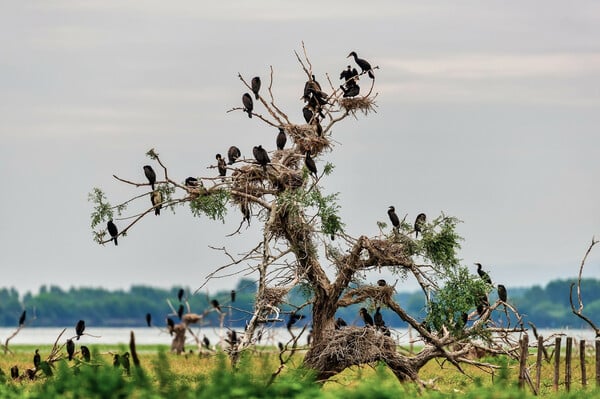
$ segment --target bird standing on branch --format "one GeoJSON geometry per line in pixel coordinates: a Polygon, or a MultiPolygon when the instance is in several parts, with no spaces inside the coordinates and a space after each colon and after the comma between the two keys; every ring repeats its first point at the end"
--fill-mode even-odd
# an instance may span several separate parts
{"type": "Polygon", "coordinates": [[[252,118],[253,105],[253,101],[251,96],[247,93],[244,93],[242,99],[243,104],[244,108],[244,112],[247,112],[249,118],[252,118]]]}
{"type": "Polygon", "coordinates": [[[220,313],[222,313],[219,303],[216,299],[212,299],[214,300],[211,300],[211,305],[220,313]]]}
{"type": "Polygon", "coordinates": [[[150,184],[153,191],[155,188],[156,178],[156,174],[152,167],[150,165],[146,165],[144,166],[143,167],[144,173],[150,184]]]}
{"type": "Polygon", "coordinates": [[[278,150],[283,150],[287,141],[287,137],[285,132],[283,128],[279,128],[279,132],[276,139],[276,143],[278,150]]]}
{"type": "Polygon", "coordinates": [[[252,78],[251,83],[251,88],[254,94],[255,94],[255,97],[258,101],[259,97],[259,92],[261,85],[261,81],[259,76],[252,78]]]}
{"type": "Polygon", "coordinates": [[[253,153],[254,157],[258,163],[262,166],[264,171],[266,172],[267,168],[267,164],[270,163],[270,159],[268,155],[267,151],[262,148],[262,145],[257,146],[253,147],[253,153]]]}
{"type": "Polygon", "coordinates": [[[82,335],[83,335],[85,328],[85,324],[84,320],[79,320],[76,325],[75,330],[76,330],[77,340],[79,340],[81,336],[82,335]]]}
{"type": "Polygon", "coordinates": [[[475,263],[475,264],[477,267],[477,272],[481,279],[488,284],[492,285],[492,281],[488,273],[486,272],[482,269],[482,265],[479,263],[475,263]]]}
{"type": "Polygon", "coordinates": [[[163,199],[161,191],[157,190],[155,190],[150,194],[151,198],[151,203],[155,210],[155,215],[160,215],[160,210],[162,209],[162,205],[163,199]]]}
{"type": "Polygon", "coordinates": [[[223,177],[225,177],[227,172],[225,160],[222,158],[221,154],[216,154],[217,164],[218,171],[220,176],[223,177]]]}
{"type": "Polygon", "coordinates": [[[396,213],[395,212],[395,208],[394,206],[390,206],[387,212],[390,220],[394,228],[394,229],[398,230],[400,223],[399,219],[396,213]]]}
{"type": "Polygon", "coordinates": [[[499,284],[497,288],[497,290],[498,296],[501,301],[505,303],[507,302],[507,291],[504,285],[500,284],[499,284]]]}
{"type": "Polygon", "coordinates": [[[74,342],[70,339],[67,339],[66,346],[67,351],[68,355],[68,360],[71,361],[73,357],[75,350],[75,346],[74,342]]]}
{"type": "Polygon", "coordinates": [[[116,226],[113,222],[112,220],[109,220],[107,224],[107,229],[111,237],[111,240],[113,240],[116,247],[118,244],[117,240],[118,234],[118,230],[116,226]]]}
{"type": "Polygon", "coordinates": [[[421,213],[415,218],[414,228],[416,236],[417,239],[418,237],[419,232],[422,232],[422,230],[426,222],[426,215],[425,213],[421,213]]]}
{"type": "Polygon", "coordinates": [[[319,179],[318,178],[317,168],[315,162],[311,157],[311,155],[310,151],[307,151],[305,157],[305,164],[310,173],[314,175],[315,179],[319,179]]]}
{"type": "Polygon", "coordinates": [[[361,73],[363,73],[367,72],[369,77],[374,80],[374,76],[372,68],[369,62],[363,59],[359,58],[358,57],[356,52],[352,51],[347,57],[348,58],[352,56],[353,57],[355,62],[361,69],[361,73]]]}
{"type": "Polygon", "coordinates": [[[35,352],[33,359],[33,363],[36,370],[39,368],[41,361],[41,357],[39,353],[39,349],[36,349],[35,352]]]}
{"type": "Polygon", "coordinates": [[[26,310],[23,310],[19,319],[19,327],[22,327],[24,324],[26,320],[26,310]]]}
{"type": "Polygon", "coordinates": [[[373,320],[371,316],[367,311],[367,309],[363,307],[364,308],[360,308],[359,313],[363,320],[365,324],[365,326],[373,326],[374,324],[373,320]]]}
{"type": "Polygon", "coordinates": [[[228,160],[229,165],[231,165],[236,162],[237,159],[241,157],[241,153],[239,148],[235,146],[231,146],[228,150],[228,160]]]}

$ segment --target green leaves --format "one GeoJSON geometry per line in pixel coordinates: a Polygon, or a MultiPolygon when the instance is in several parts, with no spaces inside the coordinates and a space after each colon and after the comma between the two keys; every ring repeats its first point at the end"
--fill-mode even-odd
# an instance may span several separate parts
{"type": "Polygon", "coordinates": [[[421,255],[430,260],[435,266],[439,266],[448,270],[459,265],[460,260],[457,256],[457,251],[461,248],[459,243],[463,239],[455,231],[456,225],[461,221],[453,217],[449,217],[442,214],[432,222],[423,226],[421,234],[421,239],[417,241],[417,252],[421,255]]]}
{"type": "Polygon", "coordinates": [[[199,217],[203,214],[214,220],[221,220],[224,224],[224,217],[228,211],[226,206],[230,196],[229,192],[225,190],[216,190],[207,194],[198,196],[190,201],[190,208],[194,217],[199,217]]]}
{"type": "MultiPolygon", "coordinates": [[[[94,209],[91,215],[91,224],[92,230],[101,223],[113,219],[113,212],[111,204],[108,202],[106,197],[102,190],[98,188],[94,188],[92,192],[88,194],[88,201],[94,203],[94,209]]],[[[117,208],[117,212],[120,214],[121,210],[117,208]]]]}

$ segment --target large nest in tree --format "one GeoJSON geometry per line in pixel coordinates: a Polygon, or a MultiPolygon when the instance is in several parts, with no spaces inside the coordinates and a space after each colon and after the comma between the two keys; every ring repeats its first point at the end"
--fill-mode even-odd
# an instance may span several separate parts
{"type": "Polygon", "coordinates": [[[339,100],[339,105],[349,113],[355,115],[357,111],[360,111],[367,116],[369,112],[376,112],[375,107],[377,106],[374,100],[368,97],[356,97],[352,98],[343,98],[339,100]]]}
{"type": "Polygon", "coordinates": [[[287,294],[289,290],[287,288],[275,287],[271,287],[269,288],[265,288],[263,294],[258,301],[263,303],[263,304],[272,306],[277,307],[282,303],[284,298],[287,294]]]}
{"type": "Polygon", "coordinates": [[[371,327],[345,327],[338,330],[332,330],[324,332],[324,337],[320,340],[318,344],[311,349],[312,357],[306,360],[310,366],[318,370],[342,370],[353,365],[370,363],[381,360],[385,361],[395,357],[396,348],[396,344],[392,338],[387,336],[371,327]]]}
{"type": "Polygon", "coordinates": [[[343,297],[339,300],[338,305],[341,306],[347,306],[356,303],[363,302],[369,299],[378,304],[387,303],[391,300],[394,293],[394,287],[389,285],[381,286],[375,286],[370,285],[348,290],[345,292],[343,297]]]}
{"type": "Polygon", "coordinates": [[[306,124],[304,125],[286,125],[285,130],[292,138],[300,152],[303,154],[307,151],[311,151],[311,154],[315,155],[326,149],[331,150],[331,143],[327,138],[318,136],[316,125],[310,125],[306,124]]]}
{"type": "MultiPolygon", "coordinates": [[[[259,198],[271,191],[264,185],[265,172],[260,165],[246,165],[236,170],[232,175],[232,190],[238,191],[259,198]]],[[[235,202],[242,203],[248,201],[243,197],[237,197],[234,193],[233,198],[235,202]]],[[[268,172],[269,166],[267,169],[267,174],[268,172]]]]}
{"type": "Polygon", "coordinates": [[[395,266],[397,265],[410,267],[414,265],[411,257],[411,252],[409,247],[403,243],[389,240],[371,239],[366,247],[370,258],[374,258],[378,265],[383,266],[395,266]]]}

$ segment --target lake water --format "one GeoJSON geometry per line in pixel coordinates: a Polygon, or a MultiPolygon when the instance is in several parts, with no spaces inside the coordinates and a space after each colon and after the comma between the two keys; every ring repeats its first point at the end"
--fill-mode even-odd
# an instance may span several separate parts
{"type": "MultiPolygon", "coordinates": [[[[99,328],[89,327],[85,330],[87,335],[82,336],[78,343],[85,344],[122,344],[127,345],[129,341],[130,331],[134,331],[137,344],[159,344],[170,345],[172,339],[166,330],[155,327],[115,328],[99,328]]],[[[37,344],[42,345],[53,344],[63,329],[56,327],[43,328],[26,327],[20,331],[18,335],[10,340],[9,345],[28,344],[37,344]]],[[[546,338],[555,333],[563,333],[578,340],[584,339],[592,342],[595,338],[594,330],[589,329],[571,329],[557,330],[539,329],[539,333],[546,338]]],[[[273,345],[280,341],[287,342],[290,338],[289,332],[284,328],[273,328],[265,330],[261,344],[268,345],[273,345]]],[[[219,336],[225,336],[226,330],[221,335],[219,329],[208,328],[192,330],[201,338],[205,334],[213,344],[219,342],[219,336]]],[[[399,345],[407,345],[410,341],[408,329],[393,329],[392,333],[399,345]]],[[[3,345],[6,339],[14,332],[16,328],[0,328],[0,341],[3,345]]],[[[75,335],[74,327],[69,327],[61,338],[61,343],[75,335]]],[[[299,344],[306,344],[305,336],[299,339],[299,344]]],[[[189,337],[189,344],[195,346],[193,339],[189,337]]],[[[533,336],[530,332],[530,342],[533,342],[533,336]]],[[[301,329],[297,329],[293,333],[298,334],[301,329]]],[[[242,333],[242,329],[238,329],[237,333],[242,333]]]]}

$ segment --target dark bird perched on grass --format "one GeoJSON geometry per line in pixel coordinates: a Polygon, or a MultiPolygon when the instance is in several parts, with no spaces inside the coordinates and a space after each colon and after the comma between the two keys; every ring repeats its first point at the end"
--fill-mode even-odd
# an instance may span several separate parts
{"type": "Polygon", "coordinates": [[[289,330],[297,321],[305,318],[305,316],[300,314],[296,314],[295,312],[291,314],[290,315],[288,321],[286,325],[286,328],[289,330]]]}
{"type": "Polygon", "coordinates": [[[482,269],[482,265],[479,263],[474,263],[477,267],[477,272],[481,279],[488,284],[492,285],[492,281],[488,273],[486,272],[482,269]]]}
{"type": "Polygon", "coordinates": [[[221,154],[216,154],[217,164],[218,171],[220,176],[223,177],[225,177],[227,172],[225,160],[222,158],[221,154]]]}
{"type": "Polygon", "coordinates": [[[177,309],[177,314],[180,320],[182,318],[184,310],[184,308],[183,304],[180,304],[178,310],[177,309]]]}
{"type": "Polygon", "coordinates": [[[335,322],[335,330],[340,329],[343,327],[347,326],[347,324],[345,320],[340,317],[338,317],[335,322]]]}
{"type": "Polygon", "coordinates": [[[251,96],[247,93],[244,93],[242,100],[244,108],[243,107],[244,112],[247,112],[249,118],[252,118],[253,105],[253,101],[251,96]]]}
{"type": "Polygon", "coordinates": [[[120,367],[121,363],[120,359],[120,355],[118,354],[114,354],[113,357],[113,366],[116,368],[120,367]]]}
{"type": "Polygon", "coordinates": [[[151,327],[152,318],[151,313],[147,313],[145,317],[146,321],[148,327],[151,327]]]}
{"type": "Polygon", "coordinates": [[[259,98],[259,92],[261,85],[261,81],[259,76],[252,78],[251,83],[251,87],[256,99],[258,100],[259,98]]]}
{"type": "Polygon", "coordinates": [[[68,355],[68,360],[71,361],[73,357],[75,350],[75,346],[74,342],[70,339],[67,339],[66,346],[67,351],[68,355]]]}
{"type": "Polygon", "coordinates": [[[426,215],[425,213],[421,213],[417,215],[417,216],[414,223],[414,228],[416,236],[417,239],[418,237],[419,232],[422,232],[423,226],[425,225],[426,221],[426,215]]]}
{"type": "Polygon", "coordinates": [[[41,357],[39,353],[39,349],[36,349],[35,352],[33,359],[33,363],[36,370],[39,368],[41,361],[41,357]]]}
{"type": "Polygon", "coordinates": [[[144,168],[143,169],[146,177],[151,185],[152,190],[156,189],[155,188],[156,178],[156,174],[152,167],[150,165],[146,165],[142,167],[144,168]]]}
{"type": "Polygon", "coordinates": [[[81,336],[82,335],[83,335],[85,328],[85,324],[84,320],[79,320],[76,325],[75,330],[76,330],[77,340],[79,340],[81,336]]]}
{"type": "Polygon", "coordinates": [[[503,302],[507,302],[507,291],[504,285],[500,284],[499,284],[497,288],[497,291],[499,299],[503,302]]]}
{"type": "Polygon", "coordinates": [[[352,51],[347,57],[348,58],[352,56],[353,57],[355,62],[361,69],[361,73],[363,73],[367,72],[369,77],[374,80],[374,76],[372,68],[370,64],[370,63],[363,59],[359,58],[358,57],[356,52],[352,51]]]}
{"type": "Polygon", "coordinates": [[[381,328],[385,326],[385,323],[383,319],[382,315],[380,311],[380,307],[377,307],[376,311],[373,318],[374,324],[376,327],[381,328]]]}
{"type": "Polygon", "coordinates": [[[127,375],[130,375],[130,358],[129,360],[130,354],[127,352],[126,352],[121,356],[120,360],[121,364],[125,370],[127,375]]]}
{"type": "Polygon", "coordinates": [[[10,370],[11,374],[11,378],[14,379],[18,379],[19,377],[19,370],[17,365],[13,365],[10,370]]]}
{"type": "Polygon", "coordinates": [[[185,185],[188,187],[197,187],[199,183],[198,184],[198,179],[194,177],[187,177],[185,181],[185,185]]]}
{"type": "Polygon", "coordinates": [[[211,300],[211,305],[220,313],[222,312],[218,301],[216,299],[212,299],[214,300],[211,300]]]}
{"type": "Polygon", "coordinates": [[[160,211],[162,208],[163,197],[161,191],[157,190],[155,190],[150,194],[151,198],[151,202],[155,210],[155,215],[160,215],[160,211]]]}
{"type": "Polygon", "coordinates": [[[239,148],[235,146],[231,146],[228,150],[228,164],[231,165],[239,158],[241,157],[241,153],[239,148]]]}
{"type": "Polygon", "coordinates": [[[381,287],[385,287],[386,285],[386,281],[384,279],[380,279],[377,281],[377,285],[381,287]]]}
{"type": "Polygon", "coordinates": [[[231,301],[232,303],[235,302],[236,298],[236,292],[235,290],[231,290],[231,294],[230,292],[231,297],[231,301]]]}
{"type": "Polygon", "coordinates": [[[395,208],[394,206],[390,206],[387,212],[390,220],[393,226],[397,231],[399,229],[400,223],[399,219],[396,213],[395,212],[395,208]]]}
{"type": "Polygon", "coordinates": [[[259,164],[262,165],[264,171],[266,172],[268,162],[269,163],[270,163],[270,159],[268,155],[267,151],[262,148],[262,144],[258,146],[254,146],[253,149],[253,153],[254,157],[259,164]]]}
{"type": "Polygon", "coordinates": [[[278,347],[280,352],[283,352],[285,348],[284,347],[284,346],[282,342],[278,342],[278,347]]]}
{"type": "Polygon", "coordinates": [[[178,291],[177,297],[180,303],[181,302],[182,302],[183,297],[185,292],[184,289],[180,288],[178,291]]]}
{"type": "Polygon", "coordinates": [[[109,220],[107,224],[107,229],[111,237],[111,240],[113,240],[116,247],[118,244],[117,238],[118,236],[118,230],[116,226],[113,222],[112,220],[109,220]]]}
{"type": "Polygon", "coordinates": [[[283,150],[287,141],[287,137],[283,128],[279,128],[279,132],[276,139],[276,143],[278,150],[283,150]]]}
{"type": "Polygon", "coordinates": [[[89,362],[91,359],[91,355],[90,351],[88,347],[84,345],[83,344],[80,348],[83,359],[87,362],[89,362]]]}
{"type": "Polygon", "coordinates": [[[250,209],[250,208],[247,202],[244,202],[240,204],[240,208],[243,215],[243,217],[242,224],[243,222],[243,221],[247,221],[248,225],[250,225],[251,214],[250,209]]]}
{"type": "Polygon", "coordinates": [[[303,116],[306,122],[307,123],[311,123],[314,113],[312,109],[308,106],[304,106],[306,107],[303,107],[303,116]]]}
{"type": "Polygon", "coordinates": [[[365,326],[373,326],[374,323],[372,318],[370,314],[368,313],[366,308],[362,307],[364,308],[360,308],[359,313],[363,320],[365,324],[365,326]]]}
{"type": "Polygon", "coordinates": [[[23,310],[19,319],[19,327],[23,326],[26,320],[26,310],[23,310]]]}
{"type": "Polygon", "coordinates": [[[207,349],[209,349],[210,345],[210,342],[208,338],[204,335],[203,338],[203,347],[207,349]]]}
{"type": "Polygon", "coordinates": [[[305,160],[305,164],[310,173],[314,175],[315,179],[318,179],[317,168],[315,162],[311,157],[311,155],[310,150],[306,152],[305,160]]]}
{"type": "Polygon", "coordinates": [[[173,335],[175,325],[174,321],[170,318],[167,318],[166,320],[167,324],[167,328],[171,336],[173,335]]]}

